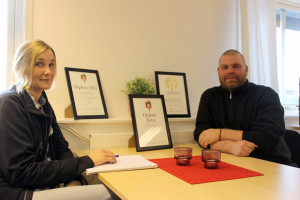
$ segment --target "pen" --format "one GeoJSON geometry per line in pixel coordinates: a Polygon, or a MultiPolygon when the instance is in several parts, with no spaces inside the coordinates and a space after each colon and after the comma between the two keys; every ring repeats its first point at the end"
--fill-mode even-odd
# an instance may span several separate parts
{"type": "Polygon", "coordinates": [[[115,157],[119,157],[119,155],[115,155],[115,157]]]}

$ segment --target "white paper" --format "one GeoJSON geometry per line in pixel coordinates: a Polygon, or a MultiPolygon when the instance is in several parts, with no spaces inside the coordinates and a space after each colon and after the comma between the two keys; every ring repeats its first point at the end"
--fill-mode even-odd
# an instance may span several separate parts
{"type": "Polygon", "coordinates": [[[77,115],[104,115],[105,113],[98,83],[96,74],[94,73],[71,71],[70,70],[69,74],[71,82],[72,90],[74,98],[74,101],[76,108],[77,115]]]}
{"type": "Polygon", "coordinates": [[[150,161],[144,158],[143,156],[139,155],[129,155],[125,156],[120,156],[116,158],[117,162],[112,164],[111,163],[107,163],[91,168],[86,169],[87,175],[103,172],[125,171],[130,170],[134,170],[152,168],[157,168],[157,164],[150,161]]]}
{"type": "Polygon", "coordinates": [[[161,75],[161,74],[158,76],[160,89],[160,94],[165,96],[164,97],[166,106],[166,110],[168,115],[173,114],[188,114],[188,113],[185,88],[184,82],[184,78],[183,76],[171,75],[161,75]]]}
{"type": "Polygon", "coordinates": [[[159,146],[164,145],[168,145],[169,141],[167,131],[162,104],[161,98],[153,98],[148,100],[147,98],[134,98],[133,101],[135,109],[135,115],[140,145],[140,147],[159,146]],[[151,108],[145,105],[146,102],[149,102],[149,105],[151,105],[151,108]]]}

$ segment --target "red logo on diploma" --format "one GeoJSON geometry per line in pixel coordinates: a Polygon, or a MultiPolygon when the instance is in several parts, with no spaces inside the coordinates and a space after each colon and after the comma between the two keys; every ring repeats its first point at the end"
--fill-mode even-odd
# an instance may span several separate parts
{"type": "Polygon", "coordinates": [[[145,102],[145,107],[149,109],[149,112],[152,107],[151,102],[149,100],[145,102]]]}
{"type": "Polygon", "coordinates": [[[85,74],[82,74],[81,76],[81,80],[85,82],[87,81],[87,78],[85,74]]]}

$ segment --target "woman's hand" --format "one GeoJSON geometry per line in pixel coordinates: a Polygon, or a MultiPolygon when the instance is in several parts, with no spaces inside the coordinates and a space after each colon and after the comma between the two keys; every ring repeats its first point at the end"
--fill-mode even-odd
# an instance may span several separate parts
{"type": "Polygon", "coordinates": [[[107,149],[100,149],[95,152],[89,155],[89,156],[92,160],[93,161],[95,166],[101,165],[101,164],[109,162],[111,163],[115,163],[116,161],[116,160],[115,156],[113,152],[107,149]]]}

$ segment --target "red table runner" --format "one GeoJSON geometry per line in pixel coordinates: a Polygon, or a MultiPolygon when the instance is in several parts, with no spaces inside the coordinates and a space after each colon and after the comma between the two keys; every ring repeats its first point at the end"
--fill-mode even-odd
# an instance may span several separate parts
{"type": "Polygon", "coordinates": [[[250,177],[258,176],[262,176],[263,174],[227,163],[220,161],[218,169],[208,169],[204,168],[204,165],[201,159],[201,156],[193,156],[190,162],[190,166],[180,166],[176,164],[176,159],[174,158],[150,159],[149,160],[159,165],[158,167],[167,172],[191,184],[205,183],[210,182],[220,181],[234,179],[250,177]]]}

